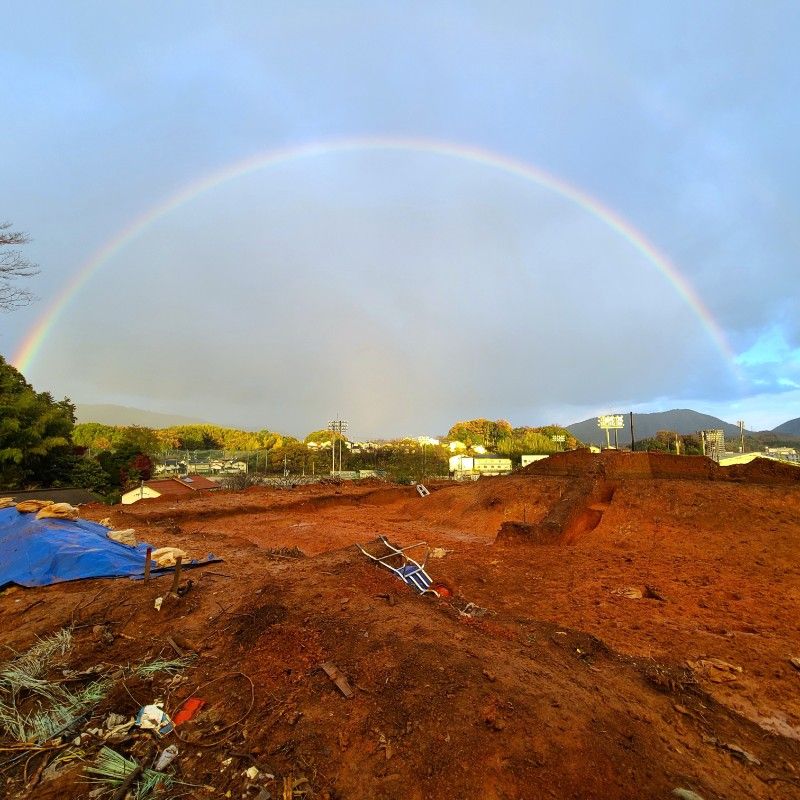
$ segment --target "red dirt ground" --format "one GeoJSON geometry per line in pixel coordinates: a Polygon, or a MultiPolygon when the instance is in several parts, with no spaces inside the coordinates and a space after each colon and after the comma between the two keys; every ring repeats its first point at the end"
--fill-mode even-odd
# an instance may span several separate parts
{"type": "MultiPolygon", "coordinates": [[[[725,471],[706,459],[614,453],[593,456],[578,452],[554,457],[513,475],[465,484],[435,484],[424,500],[411,488],[372,482],[208,494],[180,500],[160,499],[112,509],[113,522],[157,546],[175,544],[200,557],[210,550],[226,561],[184,574],[194,582],[190,592],[154,611],[153,599],[168,592],[171,574],[150,581],[94,580],[0,593],[1,641],[19,652],[60,627],[74,625],[75,647],[63,660],[72,668],[126,664],[173,653],[166,636],[199,654],[184,683],[168,686],[170,677],[126,680],[100,707],[91,728],[110,710],[129,715],[159,696],[173,713],[198,685],[211,710],[159,743],[142,733],[116,747],[148,762],[165,744],[176,743],[181,752],[174,765],[182,781],[211,788],[176,788],[183,797],[255,797],[261,789],[280,799],[285,776],[306,777],[294,797],[395,799],[671,798],[676,788],[689,789],[705,800],[800,797],[800,673],[789,661],[800,654],[800,469],[758,465],[725,471]],[[456,591],[453,601],[421,598],[355,549],[380,533],[404,545],[423,539],[450,552],[427,563],[430,574],[456,591]],[[333,661],[354,689],[346,699],[318,666],[333,661]],[[723,674],[708,664],[717,658],[742,670],[723,674]],[[252,764],[268,775],[252,783],[242,773],[252,764]],[[475,615],[461,613],[469,601],[484,610],[475,615]]],[[[76,757],[51,780],[42,780],[36,771],[58,751],[91,760],[100,744],[88,735],[79,747],[35,753],[4,771],[8,797],[76,799],[89,793],[76,757]]],[[[100,520],[109,508],[85,507],[85,516],[100,520]]]]}

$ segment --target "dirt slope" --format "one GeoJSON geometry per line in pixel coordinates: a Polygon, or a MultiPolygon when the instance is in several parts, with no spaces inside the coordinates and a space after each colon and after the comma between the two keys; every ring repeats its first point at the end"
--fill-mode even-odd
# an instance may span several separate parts
{"type": "MultiPolygon", "coordinates": [[[[119,527],[133,527],[154,544],[178,544],[198,556],[213,550],[226,562],[188,574],[194,584],[182,598],[168,598],[159,613],[152,606],[172,582],[90,581],[0,593],[2,643],[21,651],[40,635],[72,624],[76,641],[61,667],[121,666],[173,652],[168,635],[199,655],[182,680],[126,678],[98,708],[90,728],[110,710],[129,715],[159,695],[172,713],[197,686],[211,708],[160,743],[143,733],[116,746],[144,760],[174,740],[182,751],[174,766],[182,780],[214,789],[180,789],[192,797],[255,797],[261,788],[281,799],[283,778],[305,776],[306,798],[670,798],[675,788],[691,789],[703,798],[800,798],[800,674],[788,661],[800,655],[800,489],[784,476],[722,477],[704,464],[680,476],[681,458],[663,468],[665,479],[644,470],[614,470],[580,455],[549,473],[532,471],[465,485],[440,485],[424,501],[409,487],[327,485],[150,501],[112,512],[119,527]],[[355,547],[378,534],[406,544],[423,539],[450,552],[429,562],[429,571],[456,591],[454,600],[421,599],[386,571],[367,561],[355,547]],[[348,679],[354,695],[346,699],[318,666],[332,661],[348,679]],[[264,774],[251,786],[243,771],[253,764],[264,774]],[[308,557],[292,558],[287,548],[300,548],[308,557]]],[[[68,762],[52,781],[31,777],[56,751],[34,752],[26,770],[19,761],[4,771],[8,797],[70,798],[87,796],[79,761],[68,762]]],[[[74,750],[90,761],[100,744],[90,736],[74,750]]]]}

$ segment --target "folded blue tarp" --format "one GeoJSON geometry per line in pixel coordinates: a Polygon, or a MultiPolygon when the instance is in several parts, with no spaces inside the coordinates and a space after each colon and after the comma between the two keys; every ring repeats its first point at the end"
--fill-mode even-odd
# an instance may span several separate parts
{"type": "MultiPolygon", "coordinates": [[[[39,586],[80,579],[127,576],[138,577],[143,575],[148,544],[143,542],[132,548],[107,538],[108,528],[87,520],[37,519],[35,513],[21,513],[12,507],[0,510],[0,588],[12,582],[27,587],[39,586]]],[[[189,567],[221,560],[209,555],[203,562],[193,561],[182,566],[189,567]]]]}

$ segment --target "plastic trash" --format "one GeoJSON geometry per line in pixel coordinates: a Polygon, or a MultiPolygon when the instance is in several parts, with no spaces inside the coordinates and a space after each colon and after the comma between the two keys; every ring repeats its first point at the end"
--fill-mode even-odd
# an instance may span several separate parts
{"type": "Polygon", "coordinates": [[[170,745],[161,753],[155,765],[155,770],[160,771],[167,767],[174,759],[178,755],[179,751],[176,745],[170,745]]]}
{"type": "Polygon", "coordinates": [[[139,727],[146,730],[154,730],[159,737],[171,732],[174,728],[174,724],[165,711],[158,705],[152,704],[141,707],[135,719],[135,724],[139,727]]]}

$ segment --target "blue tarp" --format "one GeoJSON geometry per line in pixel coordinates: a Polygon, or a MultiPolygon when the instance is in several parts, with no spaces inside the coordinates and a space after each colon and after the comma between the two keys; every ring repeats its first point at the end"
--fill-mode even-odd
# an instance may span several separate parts
{"type": "MultiPolygon", "coordinates": [[[[37,519],[35,513],[21,513],[12,507],[0,510],[0,588],[12,582],[27,587],[39,586],[80,579],[127,576],[138,577],[144,574],[147,543],[140,543],[134,548],[108,539],[108,528],[87,520],[37,519]]],[[[203,562],[193,561],[183,566],[189,567],[220,560],[210,554],[203,562]]]]}

